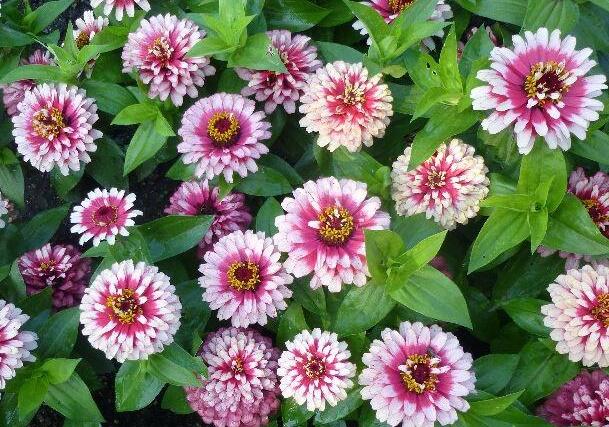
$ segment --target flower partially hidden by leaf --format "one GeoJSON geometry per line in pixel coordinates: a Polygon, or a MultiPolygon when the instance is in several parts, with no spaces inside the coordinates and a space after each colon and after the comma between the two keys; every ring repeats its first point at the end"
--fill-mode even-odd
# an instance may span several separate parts
{"type": "MultiPolygon", "coordinates": [[[[101,30],[109,25],[109,20],[105,17],[95,17],[92,11],[85,11],[82,17],[76,20],[76,29],[73,30],[73,35],[77,49],[81,49],[90,44],[94,36],[101,31],[101,30]]],[[[97,58],[92,58],[86,65],[84,70],[87,77],[90,78],[97,58]]]]}
{"type": "Polygon", "coordinates": [[[103,3],[105,4],[103,10],[105,15],[109,16],[114,8],[117,21],[122,21],[125,11],[128,17],[133,17],[135,14],[135,6],[136,4],[145,11],[150,11],[150,3],[146,0],[91,0],[91,6],[96,7],[103,3]]]}
{"type": "Polygon", "coordinates": [[[4,228],[9,220],[9,201],[3,198],[2,194],[0,192],[0,229],[4,228]]]}

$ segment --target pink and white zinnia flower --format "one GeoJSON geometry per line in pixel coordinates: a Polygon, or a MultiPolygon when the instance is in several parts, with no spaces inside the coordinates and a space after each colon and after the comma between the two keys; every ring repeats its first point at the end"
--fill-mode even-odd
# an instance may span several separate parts
{"type": "Polygon", "coordinates": [[[474,391],[475,376],[472,369],[472,355],[464,352],[457,339],[452,333],[445,332],[437,325],[425,326],[421,323],[402,322],[398,331],[387,328],[381,334],[381,340],[375,339],[368,352],[362,356],[365,367],[359,377],[359,384],[363,386],[361,393],[363,399],[369,400],[378,420],[395,427],[400,424],[415,427],[433,427],[436,421],[441,425],[449,425],[457,421],[457,411],[466,412],[469,408],[469,404],[464,398],[474,391]]]}
{"type": "MultiPolygon", "coordinates": [[[[73,35],[77,48],[81,49],[90,44],[90,43],[96,34],[109,25],[109,21],[108,18],[102,16],[95,18],[93,11],[85,11],[82,18],[77,19],[75,23],[76,27],[73,31],[73,35]]],[[[90,78],[97,59],[97,57],[90,60],[85,66],[84,70],[87,78],[90,78]]]]}
{"type": "Polygon", "coordinates": [[[175,16],[168,14],[155,16],[147,20],[142,20],[139,28],[128,36],[128,41],[124,48],[122,55],[124,73],[137,71],[144,84],[149,84],[149,97],[158,98],[163,101],[169,98],[175,106],[181,106],[185,95],[195,98],[198,94],[197,88],[204,85],[205,77],[215,74],[215,68],[209,65],[210,61],[208,57],[188,57],[187,53],[193,46],[205,36],[205,32],[199,29],[192,21],[185,19],[180,20],[175,16]]]}
{"type": "Polygon", "coordinates": [[[282,105],[288,114],[296,112],[296,104],[301,94],[307,77],[323,64],[317,58],[317,49],[310,43],[311,39],[307,36],[300,34],[293,35],[288,30],[274,30],[267,33],[271,40],[271,44],[275,48],[288,72],[280,73],[269,71],[260,71],[240,68],[236,69],[237,74],[249,84],[240,92],[245,96],[255,95],[256,101],[265,102],[265,112],[270,115],[278,105],[282,105]]]}
{"type": "Polygon", "coordinates": [[[37,359],[31,353],[37,346],[37,335],[33,332],[22,330],[22,326],[29,320],[29,316],[22,313],[21,309],[17,308],[12,304],[0,299],[0,389],[4,389],[7,381],[14,377],[17,369],[21,368],[26,361],[33,362],[37,359]]]}
{"type": "Polygon", "coordinates": [[[111,14],[113,9],[115,9],[115,16],[118,21],[122,21],[124,13],[125,11],[129,17],[133,17],[135,13],[135,6],[136,4],[146,12],[150,10],[150,5],[148,0],[91,0],[91,6],[96,7],[103,3],[104,3],[104,14],[108,16],[111,14]]]}
{"type": "Polygon", "coordinates": [[[318,145],[333,151],[342,145],[352,152],[360,150],[362,145],[371,146],[375,137],[379,138],[383,136],[393,114],[391,93],[387,85],[381,82],[381,73],[371,77],[361,63],[353,64],[337,61],[319,69],[308,78],[299,110],[304,115],[299,124],[309,132],[319,132],[318,145]]]}
{"type": "Polygon", "coordinates": [[[229,319],[234,327],[245,327],[255,323],[262,325],[267,324],[267,316],[273,318],[277,317],[278,311],[285,310],[287,306],[285,300],[292,296],[292,292],[286,285],[292,284],[293,278],[285,270],[280,260],[281,254],[273,244],[273,240],[262,232],[255,233],[249,230],[245,232],[238,230],[222,238],[204,256],[204,261],[199,270],[203,276],[198,280],[203,290],[203,300],[207,302],[212,310],[218,310],[217,317],[221,320],[229,319]]]}
{"type": "Polygon", "coordinates": [[[193,410],[197,411],[205,423],[218,427],[237,426],[260,427],[268,424],[270,416],[279,408],[277,370],[277,362],[280,351],[272,345],[272,341],[254,330],[229,327],[221,329],[208,335],[200,351],[199,355],[207,365],[209,374],[207,378],[201,378],[202,387],[185,387],[186,397],[193,410]]]}
{"type": "Polygon", "coordinates": [[[482,121],[482,128],[494,135],[514,123],[514,129],[520,153],[525,154],[530,152],[537,137],[543,137],[550,148],[568,150],[571,145],[571,133],[581,140],[585,138],[589,123],[599,119],[598,111],[603,111],[603,103],[595,98],[601,95],[602,89],[607,89],[606,76],[602,75],[585,76],[597,63],[587,58],[592,54],[592,49],[575,50],[576,39],[569,35],[561,41],[559,29],[550,32],[545,28],[539,28],[536,33],[526,31],[523,38],[519,35],[513,35],[514,50],[504,47],[495,47],[491,53],[491,69],[478,71],[477,78],[489,84],[472,89],[473,110],[493,110],[490,116],[482,121]]]}
{"type": "Polygon", "coordinates": [[[369,275],[365,254],[364,229],[375,230],[388,229],[390,221],[389,215],[381,210],[381,200],[376,197],[368,197],[366,184],[350,180],[331,177],[307,182],[300,188],[295,190],[292,197],[286,197],[281,204],[286,214],[274,219],[279,232],[274,237],[276,244],[280,250],[289,254],[284,264],[288,272],[299,278],[314,272],[309,286],[314,289],[325,286],[332,292],[339,292],[343,283],[364,286],[369,275]]]}
{"type": "Polygon", "coordinates": [[[227,182],[232,183],[234,173],[244,177],[259,170],[255,161],[270,150],[261,141],[271,138],[270,123],[265,120],[265,113],[255,110],[255,102],[240,95],[223,93],[219,93],[199,100],[185,112],[178,134],[182,137],[182,141],[177,148],[185,164],[196,164],[196,176],[211,179],[222,174],[227,182]]]}
{"type": "Polygon", "coordinates": [[[171,344],[180,324],[181,305],[168,276],[160,272],[157,267],[150,266],[142,262],[136,264],[130,259],[113,265],[100,273],[86,290],[80,306],[80,321],[83,326],[82,333],[86,336],[93,347],[104,352],[108,359],[115,359],[121,363],[127,360],[138,360],[147,359],[149,355],[162,351],[165,346],[171,344]]]}
{"type": "Polygon", "coordinates": [[[128,227],[135,225],[133,218],[143,214],[140,210],[132,210],[136,198],[135,194],[126,194],[124,190],[119,190],[115,188],[108,190],[98,188],[88,193],[87,198],[79,205],[74,208],[70,218],[72,225],[71,232],[81,234],[80,243],[81,245],[93,238],[93,245],[97,247],[102,240],[106,240],[111,245],[115,244],[116,235],[129,236],[128,227]]]}
{"type": "Polygon", "coordinates": [[[340,401],[347,397],[347,392],[353,385],[351,379],[355,376],[356,366],[348,360],[351,355],[345,342],[339,341],[337,334],[321,330],[317,328],[310,332],[305,330],[298,334],[291,340],[286,342],[287,350],[282,353],[279,359],[279,366],[277,373],[280,378],[280,387],[284,398],[293,398],[300,405],[306,404],[307,410],[312,411],[316,410],[323,411],[327,404],[334,407],[340,401]]]}
{"type": "Polygon", "coordinates": [[[49,172],[56,166],[63,175],[68,175],[70,170],[79,171],[82,163],[88,164],[91,160],[89,153],[97,150],[95,140],[102,137],[102,133],[92,127],[98,120],[96,103],[92,98],[87,98],[85,90],[63,84],[42,84],[25,93],[24,99],[18,106],[19,113],[12,117],[14,128],[13,132],[18,152],[37,169],[43,172],[49,172]]]}
{"type": "Polygon", "coordinates": [[[490,182],[486,175],[488,170],[482,157],[474,155],[475,148],[458,139],[453,139],[447,144],[442,144],[433,156],[413,170],[408,171],[411,153],[411,147],[407,147],[402,155],[392,165],[392,197],[396,204],[396,210],[399,215],[410,216],[425,212],[427,218],[432,218],[447,229],[454,229],[457,224],[466,224],[470,218],[476,217],[481,200],[488,194],[490,182]]]}
{"type": "Polygon", "coordinates": [[[0,229],[4,228],[6,226],[6,222],[10,219],[8,219],[9,209],[9,204],[8,200],[4,199],[1,193],[0,194],[0,229]]]}

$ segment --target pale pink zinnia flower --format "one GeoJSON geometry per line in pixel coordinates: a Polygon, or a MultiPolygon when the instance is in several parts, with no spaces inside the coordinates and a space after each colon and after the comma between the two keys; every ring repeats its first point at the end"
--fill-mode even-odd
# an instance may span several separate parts
{"type": "Polygon", "coordinates": [[[1,193],[0,194],[0,229],[4,228],[6,224],[7,221],[9,221],[9,204],[8,200],[4,199],[1,193]]]}
{"type": "Polygon", "coordinates": [[[471,93],[474,110],[493,110],[490,116],[482,121],[482,128],[494,135],[514,123],[514,129],[520,153],[525,154],[530,152],[537,137],[543,137],[550,148],[568,150],[571,145],[571,133],[581,140],[585,139],[589,123],[599,119],[598,111],[603,111],[603,103],[595,98],[601,95],[601,91],[607,88],[605,75],[585,76],[597,63],[587,58],[592,54],[592,49],[575,50],[576,39],[570,35],[561,41],[559,29],[550,32],[545,28],[539,28],[536,33],[526,31],[523,38],[519,35],[513,35],[514,50],[504,47],[495,47],[491,53],[491,69],[478,71],[477,78],[490,84],[474,88],[471,93]]]}
{"type": "Polygon", "coordinates": [[[125,10],[128,17],[133,17],[135,13],[135,6],[136,4],[146,12],[150,10],[150,3],[146,0],[91,0],[91,6],[95,8],[104,2],[104,14],[108,16],[111,14],[113,9],[115,9],[115,15],[117,20],[122,21],[125,10]]]}
{"type": "MultiPolygon", "coordinates": [[[[77,28],[73,30],[73,35],[77,48],[80,49],[90,44],[94,36],[101,31],[101,30],[109,25],[109,20],[105,17],[99,17],[95,18],[93,11],[85,11],[82,18],[77,19],[75,23],[77,28]]],[[[86,77],[91,77],[92,72],[97,58],[94,58],[89,61],[85,68],[86,77]]]]}
{"type": "MultiPolygon", "coordinates": [[[[32,80],[21,80],[5,85],[0,85],[0,88],[3,92],[3,102],[8,115],[11,116],[18,114],[18,104],[24,99],[25,93],[32,90],[36,86],[36,82],[32,80]]],[[[22,65],[50,65],[54,63],[52,58],[50,52],[38,49],[34,53],[27,58],[24,58],[20,61],[22,65]]]]}
{"type": "Polygon", "coordinates": [[[293,192],[293,197],[286,197],[281,204],[286,214],[278,217],[274,220],[279,232],[273,237],[279,249],[288,255],[285,265],[288,272],[300,277],[314,273],[309,285],[314,289],[325,286],[332,292],[339,292],[343,283],[364,286],[369,275],[365,254],[364,229],[375,230],[388,229],[390,221],[389,215],[381,210],[381,200],[377,197],[368,197],[366,185],[352,180],[330,177],[308,182],[293,192]]]}
{"type": "Polygon", "coordinates": [[[222,174],[227,182],[233,183],[233,172],[242,177],[259,170],[255,161],[270,150],[261,141],[271,138],[270,125],[262,111],[255,111],[255,102],[240,95],[223,93],[219,93],[199,100],[185,112],[178,134],[182,137],[183,141],[177,147],[179,153],[183,154],[182,160],[186,164],[196,163],[196,177],[206,176],[208,180],[222,174]]]}
{"type": "Polygon", "coordinates": [[[393,114],[391,93],[387,85],[381,82],[381,73],[371,77],[361,63],[353,64],[337,61],[318,69],[308,79],[302,96],[299,111],[305,115],[299,122],[309,133],[314,132],[320,133],[317,142],[320,147],[327,147],[331,152],[343,145],[351,152],[359,151],[362,145],[371,146],[374,138],[379,138],[383,136],[393,114]]]}
{"type": "Polygon", "coordinates": [[[23,325],[31,318],[12,304],[0,299],[0,389],[4,389],[7,381],[14,377],[17,369],[21,368],[26,361],[33,362],[37,359],[31,353],[37,346],[37,335],[33,332],[21,330],[23,325]]]}
{"type": "Polygon", "coordinates": [[[538,410],[538,414],[555,426],[561,427],[580,426],[596,426],[601,427],[609,425],[609,376],[600,369],[592,372],[582,371],[577,377],[563,385],[556,392],[552,394],[538,410]]]}
{"type": "Polygon", "coordinates": [[[92,98],[87,98],[85,90],[63,84],[41,84],[26,92],[23,100],[18,106],[19,113],[12,117],[14,128],[13,132],[18,152],[37,169],[43,172],[49,172],[56,166],[63,175],[68,175],[70,171],[80,171],[81,162],[86,164],[91,161],[89,153],[97,150],[95,140],[102,137],[102,133],[92,127],[98,120],[96,103],[92,98]]]}
{"type": "Polygon", "coordinates": [[[300,405],[306,404],[307,411],[323,411],[327,404],[334,406],[347,397],[347,392],[353,385],[351,379],[355,376],[356,366],[348,360],[351,355],[345,341],[338,341],[338,334],[320,330],[316,328],[311,332],[305,330],[298,334],[291,340],[285,343],[287,350],[280,355],[277,374],[280,378],[280,386],[283,396],[287,398],[292,397],[300,405]]]}
{"type": "Polygon", "coordinates": [[[436,421],[441,425],[449,425],[457,421],[458,412],[466,412],[469,408],[469,403],[463,398],[474,392],[475,377],[472,367],[472,356],[464,351],[453,333],[445,332],[437,325],[425,326],[421,323],[402,322],[398,331],[387,328],[381,334],[381,340],[374,340],[368,353],[364,353],[362,361],[366,365],[359,377],[359,384],[363,386],[361,393],[363,399],[369,400],[378,420],[395,427],[400,424],[415,427],[433,427],[436,421]]]}
{"type": "Polygon", "coordinates": [[[241,193],[233,192],[220,199],[218,187],[210,187],[207,181],[198,181],[196,182],[183,182],[170,199],[170,204],[164,211],[168,214],[191,215],[213,215],[214,219],[208,230],[199,244],[198,256],[202,258],[205,252],[207,252],[218,239],[234,231],[247,229],[253,219],[245,202],[245,196],[241,193]]]}
{"type": "Polygon", "coordinates": [[[193,46],[205,36],[205,32],[201,30],[191,21],[187,19],[180,20],[175,16],[168,14],[155,16],[147,20],[142,20],[138,29],[134,32],[130,33],[122,54],[124,73],[137,71],[143,83],[149,85],[149,98],[158,98],[163,101],[170,97],[174,106],[181,106],[183,102],[183,97],[187,95],[193,98],[198,96],[198,87],[204,86],[205,77],[215,74],[215,68],[209,65],[210,61],[208,57],[188,57],[187,53],[193,46]]]}
{"type": "Polygon", "coordinates": [[[292,35],[288,30],[274,30],[267,33],[271,40],[272,45],[281,59],[287,70],[284,74],[271,71],[262,71],[239,68],[236,69],[237,75],[248,82],[248,86],[243,89],[241,93],[245,96],[255,95],[256,101],[265,101],[265,112],[270,115],[278,105],[282,105],[288,114],[296,112],[296,104],[302,92],[306,80],[309,75],[323,64],[317,58],[317,49],[310,43],[311,39],[307,36],[300,34],[292,35]]]}
{"type": "Polygon", "coordinates": [[[251,329],[246,329],[230,327],[221,329],[208,335],[200,351],[199,355],[207,365],[209,374],[207,378],[201,378],[202,383],[201,387],[185,387],[186,397],[190,405],[201,417],[203,421],[216,427],[239,426],[258,427],[268,425],[270,416],[279,408],[279,390],[276,372],[279,350],[273,346],[270,339],[251,329]]]}
{"type": "Polygon", "coordinates": [[[488,170],[482,157],[474,155],[475,148],[458,139],[453,139],[447,144],[441,144],[433,156],[414,169],[408,171],[411,153],[411,147],[407,147],[403,154],[392,165],[392,197],[396,204],[396,210],[399,215],[410,216],[425,212],[427,218],[432,218],[447,229],[454,229],[457,224],[466,224],[470,218],[474,218],[479,210],[480,201],[485,198],[488,193],[489,180],[486,175],[488,170]]]}
{"type": "Polygon", "coordinates": [[[53,307],[57,310],[74,306],[79,304],[88,282],[91,270],[91,262],[89,258],[82,258],[80,251],[70,245],[55,245],[47,244],[40,248],[29,252],[19,258],[18,263],[19,269],[26,285],[27,294],[32,295],[40,292],[50,286],[52,290],[53,307]]]}
{"type": "Polygon", "coordinates": [[[81,234],[80,243],[81,245],[93,238],[93,245],[97,247],[102,240],[106,240],[112,246],[117,235],[129,236],[127,228],[135,224],[133,218],[143,214],[140,210],[132,210],[136,198],[135,194],[126,194],[124,190],[119,190],[115,188],[108,190],[98,188],[88,193],[87,198],[79,205],[75,206],[70,218],[72,225],[71,232],[81,234]]]}
{"type": "Polygon", "coordinates": [[[171,344],[180,324],[181,305],[168,276],[159,271],[157,267],[140,262],[136,264],[131,260],[114,264],[108,269],[102,271],[85,291],[80,307],[80,321],[83,326],[82,333],[86,336],[93,347],[104,352],[108,359],[115,359],[119,362],[147,359],[150,354],[161,352],[165,345],[171,344]]]}
{"type": "Polygon", "coordinates": [[[249,230],[245,232],[239,230],[221,238],[204,256],[204,262],[199,269],[203,276],[198,281],[204,290],[202,299],[207,302],[212,310],[218,310],[217,317],[221,320],[231,320],[231,324],[236,327],[245,327],[255,323],[266,325],[268,317],[273,318],[277,317],[278,312],[287,308],[286,300],[292,296],[292,291],[286,286],[292,283],[293,279],[285,270],[280,260],[281,254],[273,244],[273,240],[262,232],[255,233],[249,230]]]}
{"type": "Polygon", "coordinates": [[[550,337],[556,342],[556,351],[562,354],[567,354],[570,360],[574,362],[581,361],[584,366],[592,366],[597,363],[600,367],[609,367],[609,269],[603,265],[592,266],[586,265],[579,269],[573,269],[558,277],[547,287],[553,304],[543,305],[540,312],[545,315],[544,324],[551,329],[550,337]]]}

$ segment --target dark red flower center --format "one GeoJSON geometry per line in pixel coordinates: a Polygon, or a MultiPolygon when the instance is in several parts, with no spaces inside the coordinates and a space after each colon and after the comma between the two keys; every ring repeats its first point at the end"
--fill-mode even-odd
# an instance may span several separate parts
{"type": "Polygon", "coordinates": [[[250,261],[246,262],[234,262],[229,268],[227,274],[227,279],[230,286],[234,289],[241,291],[254,291],[261,281],[259,265],[250,261]]]}
{"type": "Polygon", "coordinates": [[[164,65],[167,65],[171,59],[172,55],[174,49],[170,45],[168,41],[165,37],[158,37],[153,43],[148,52],[152,55],[160,62],[164,65]]]}
{"type": "Polygon", "coordinates": [[[198,211],[199,215],[212,215],[216,213],[215,207],[214,206],[212,202],[208,200],[204,202],[198,207],[198,211]]]}
{"type": "Polygon", "coordinates": [[[558,63],[554,61],[540,62],[533,65],[530,72],[525,81],[524,86],[528,98],[537,100],[538,104],[542,106],[548,102],[557,103],[561,100],[563,96],[569,89],[570,85],[565,82],[571,76],[570,72],[565,69],[564,63],[558,63]]]}
{"type": "Polygon", "coordinates": [[[336,246],[344,244],[352,235],[355,229],[354,218],[347,209],[339,206],[331,206],[326,208],[319,214],[318,218],[319,224],[320,222],[318,233],[322,241],[329,245],[336,246]]]}
{"type": "Polygon", "coordinates": [[[433,359],[427,354],[413,354],[408,357],[402,368],[400,375],[407,390],[417,394],[421,394],[426,391],[432,391],[436,389],[436,385],[438,382],[438,376],[432,371],[438,364],[437,359],[433,359]]]}
{"type": "Polygon", "coordinates": [[[134,291],[130,289],[122,289],[119,294],[107,296],[106,305],[111,311],[110,317],[115,320],[123,324],[130,324],[134,323],[136,319],[143,311],[136,296],[134,291]]]}
{"type": "Polygon", "coordinates": [[[586,199],[582,201],[584,205],[588,211],[589,215],[593,221],[597,224],[601,224],[609,220],[609,216],[606,210],[597,199],[586,199]]]}
{"type": "Polygon", "coordinates": [[[118,207],[111,205],[110,206],[104,205],[96,210],[93,214],[92,219],[95,225],[102,227],[106,227],[117,222],[118,218],[118,207]]]}
{"type": "Polygon", "coordinates": [[[394,14],[398,14],[400,13],[409,6],[413,4],[415,0],[389,0],[388,3],[390,9],[394,14]]]}
{"type": "Polygon", "coordinates": [[[304,366],[305,375],[311,379],[315,379],[320,378],[324,374],[326,369],[324,361],[320,358],[313,356],[309,356],[307,361],[304,366]]]}
{"type": "Polygon", "coordinates": [[[598,321],[602,323],[605,327],[609,327],[609,294],[605,293],[597,295],[596,303],[593,307],[591,311],[592,316],[598,321]]]}
{"type": "Polygon", "coordinates": [[[238,140],[240,132],[240,125],[238,119],[233,113],[225,112],[219,112],[214,114],[208,123],[207,130],[207,134],[214,144],[219,147],[227,147],[232,145],[238,140]]]}
{"type": "Polygon", "coordinates": [[[43,138],[50,140],[56,138],[65,127],[64,119],[62,111],[52,106],[50,109],[43,109],[37,112],[33,115],[32,128],[37,135],[43,138]]]}

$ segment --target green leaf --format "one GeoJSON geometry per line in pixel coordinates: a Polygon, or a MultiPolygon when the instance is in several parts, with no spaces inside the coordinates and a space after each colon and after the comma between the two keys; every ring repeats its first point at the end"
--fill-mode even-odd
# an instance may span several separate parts
{"type": "Polygon", "coordinates": [[[163,136],[168,137],[172,137],[176,135],[171,124],[159,110],[154,122],[156,132],[163,136]]]}
{"type": "Polygon", "coordinates": [[[363,23],[373,43],[379,46],[388,33],[388,26],[379,13],[367,5],[357,2],[347,0],[343,0],[346,5],[357,18],[357,19],[363,23]]]}
{"type": "Polygon", "coordinates": [[[519,359],[519,354],[491,354],[480,357],[474,361],[474,369],[476,376],[476,389],[484,391],[493,394],[499,393],[510,381],[518,365],[519,359]],[[501,366],[501,370],[496,368],[501,366]]]}
{"type": "Polygon", "coordinates": [[[196,280],[180,282],[176,286],[176,292],[182,305],[181,322],[181,326],[176,336],[176,342],[180,343],[183,347],[189,348],[192,343],[192,338],[194,334],[198,334],[200,330],[203,330],[211,315],[211,311],[207,303],[201,301],[201,288],[196,280]]]}
{"type": "Polygon", "coordinates": [[[8,84],[16,81],[30,79],[40,81],[63,81],[66,77],[59,67],[48,65],[36,65],[22,65],[10,71],[1,78],[0,79],[0,84],[8,84]]]}
{"type": "Polygon", "coordinates": [[[379,280],[384,280],[387,276],[387,270],[389,266],[387,262],[391,258],[395,258],[404,251],[404,245],[400,236],[396,233],[389,230],[364,230],[366,257],[370,273],[373,278],[379,280]]]}
{"type": "Polygon", "coordinates": [[[341,420],[346,419],[346,417],[361,406],[363,402],[360,392],[362,387],[355,387],[350,391],[345,399],[338,402],[337,406],[326,406],[325,410],[321,412],[317,412],[314,420],[316,425],[325,425],[341,420]]]}
{"type": "Polygon", "coordinates": [[[139,410],[149,405],[158,395],[165,384],[165,382],[148,372],[146,368],[146,361],[126,361],[122,365],[117,374],[115,380],[116,402],[116,410],[120,412],[139,410]]]}
{"type": "Polygon", "coordinates": [[[275,218],[283,214],[284,213],[280,203],[275,198],[269,197],[260,208],[256,216],[255,225],[256,223],[256,231],[262,231],[268,236],[272,236],[277,233],[278,229],[275,225],[275,218]]]}
{"type": "Polygon", "coordinates": [[[213,35],[209,35],[204,38],[196,43],[190,50],[187,55],[190,57],[198,57],[209,56],[228,53],[233,51],[235,47],[228,44],[222,39],[213,35]]]}
{"type": "Polygon", "coordinates": [[[321,7],[307,0],[267,0],[265,3],[264,12],[269,29],[286,29],[293,32],[301,32],[313,27],[325,18],[331,11],[321,7]]]}
{"type": "Polygon", "coordinates": [[[281,404],[281,414],[284,427],[296,427],[304,424],[316,413],[306,410],[306,406],[297,404],[292,398],[288,398],[283,400],[281,404]]]}
{"type": "Polygon", "coordinates": [[[186,399],[186,395],[183,387],[169,385],[166,390],[163,396],[161,403],[161,408],[166,409],[178,414],[189,414],[194,412],[186,399]]]}
{"type": "Polygon", "coordinates": [[[258,172],[250,174],[241,180],[236,186],[236,190],[249,195],[266,197],[282,195],[292,191],[292,187],[289,182],[281,173],[274,169],[267,166],[259,166],[258,172]]]}
{"type": "Polygon", "coordinates": [[[445,104],[455,100],[458,101],[462,96],[462,91],[452,91],[448,90],[444,87],[432,87],[427,90],[419,100],[416,106],[412,119],[413,121],[425,115],[431,108],[440,103],[445,104]]]}
{"type": "Polygon", "coordinates": [[[69,357],[76,341],[79,325],[79,318],[80,312],[78,307],[73,307],[59,312],[50,317],[48,321],[43,325],[38,335],[39,337],[38,346],[36,353],[39,359],[43,360],[50,357],[69,357]]]}
{"type": "Polygon", "coordinates": [[[570,152],[574,153],[579,156],[601,163],[606,163],[609,158],[609,135],[599,130],[597,130],[588,134],[585,141],[581,141],[577,139],[573,139],[570,152]]]}
{"type": "Polygon", "coordinates": [[[541,210],[536,212],[530,212],[528,217],[531,237],[531,253],[535,252],[535,250],[539,247],[543,240],[547,231],[548,223],[549,219],[547,207],[541,210]]]}
{"type": "Polygon", "coordinates": [[[459,64],[459,68],[463,76],[470,76],[475,62],[481,59],[488,59],[494,46],[487,32],[479,30],[468,40],[464,48],[459,64]]]}
{"type": "Polygon", "coordinates": [[[486,416],[491,416],[496,415],[502,412],[512,405],[522,394],[524,390],[509,394],[504,396],[491,398],[492,399],[479,400],[470,402],[470,410],[477,415],[486,416]]]}
{"type": "Polygon", "coordinates": [[[88,79],[82,83],[84,89],[86,90],[87,96],[94,98],[99,109],[104,112],[112,115],[116,115],[130,105],[137,103],[136,99],[129,90],[118,84],[88,79]]]}
{"type": "Polygon", "coordinates": [[[241,67],[258,70],[267,70],[285,74],[287,70],[277,50],[272,46],[271,41],[266,33],[259,33],[252,36],[248,37],[246,44],[231,54],[228,63],[228,67],[241,67]]]}
{"type": "Polygon", "coordinates": [[[103,422],[104,420],[87,386],[77,374],[74,372],[68,381],[58,384],[51,384],[46,395],[45,400],[46,404],[72,421],[91,422],[103,422]]]}
{"type": "Polygon", "coordinates": [[[404,216],[392,215],[391,228],[400,235],[405,245],[406,249],[410,249],[424,239],[442,231],[443,229],[440,225],[431,219],[426,218],[425,213],[419,214],[407,217],[404,216]]]}
{"type": "Polygon", "coordinates": [[[559,29],[564,33],[568,33],[574,28],[578,21],[579,17],[579,7],[571,0],[549,0],[543,1],[533,0],[529,0],[527,6],[526,13],[522,27],[523,29],[535,31],[542,26],[551,30],[555,29],[559,29]]]}
{"type": "Polygon", "coordinates": [[[38,214],[28,222],[21,227],[21,235],[22,239],[19,243],[22,253],[40,247],[50,240],[55,233],[59,226],[67,215],[69,210],[70,205],[64,205],[56,208],[44,211],[38,214]]]}
{"type": "Polygon", "coordinates": [[[463,89],[458,63],[457,42],[455,31],[455,26],[453,25],[446,38],[440,54],[439,63],[440,78],[445,88],[455,90],[461,92],[463,89]]]}
{"type": "MultiPolygon", "coordinates": [[[[33,42],[32,36],[11,28],[4,24],[0,24],[0,47],[4,48],[8,47],[9,48],[14,47],[25,46],[33,42]]],[[[2,75],[0,72],[0,76],[2,75]]]]}
{"type": "Polygon", "coordinates": [[[279,322],[277,330],[277,342],[284,342],[292,339],[297,334],[305,330],[309,329],[307,325],[301,305],[293,301],[284,312],[280,314],[279,322]]]}
{"type": "Polygon", "coordinates": [[[92,154],[92,162],[88,164],[85,171],[103,187],[108,188],[126,188],[128,185],[128,180],[123,174],[124,153],[120,147],[112,140],[105,136],[102,141],[98,144],[96,152],[92,154]],[[113,165],[113,167],[108,167],[108,165],[113,165]]]}
{"type": "Polygon", "coordinates": [[[354,63],[352,64],[363,62],[363,54],[359,51],[351,47],[336,43],[329,42],[317,41],[316,44],[318,47],[320,55],[327,63],[341,60],[348,63],[354,63]]]}
{"type": "Polygon", "coordinates": [[[155,120],[160,111],[155,104],[149,103],[140,103],[138,104],[128,105],[115,116],[111,124],[116,125],[127,125],[140,124],[148,121],[155,120]]]}
{"type": "Polygon", "coordinates": [[[18,399],[19,419],[25,419],[30,414],[36,412],[45,399],[49,385],[48,381],[43,377],[32,377],[24,382],[19,391],[18,399]]]}
{"type": "Polygon", "coordinates": [[[44,3],[35,10],[26,15],[23,19],[24,24],[28,26],[33,33],[40,33],[48,26],[72,4],[75,0],[58,0],[56,1],[48,1],[44,3]]]}
{"type": "Polygon", "coordinates": [[[532,197],[527,194],[502,194],[492,195],[483,200],[480,205],[483,207],[489,207],[500,208],[522,212],[529,212],[533,203],[532,197]]]}
{"type": "Polygon", "coordinates": [[[545,337],[549,336],[549,330],[543,323],[543,317],[541,313],[541,307],[547,303],[546,301],[530,298],[520,298],[511,300],[503,304],[502,307],[517,325],[526,331],[534,335],[545,337]]]}
{"type": "Polygon", "coordinates": [[[70,171],[69,175],[64,175],[55,167],[51,172],[51,182],[53,187],[56,191],[59,196],[63,198],[79,183],[83,176],[85,171],[85,165],[81,164],[79,171],[70,171]]]}
{"type": "Polygon", "coordinates": [[[123,173],[125,176],[147,160],[151,158],[165,145],[167,138],[156,131],[154,121],[146,121],[138,127],[127,149],[125,156],[124,170],[123,173]]]}
{"type": "Polygon", "coordinates": [[[609,11],[609,0],[589,0],[590,2],[608,11],[609,11]]]}
{"type": "Polygon", "coordinates": [[[55,358],[45,360],[40,369],[43,371],[50,384],[59,384],[68,381],[74,372],[81,359],[73,359],[55,358]]]}
{"type": "Polygon", "coordinates": [[[191,355],[178,345],[174,343],[166,347],[162,352],[153,354],[149,358],[148,371],[164,382],[177,386],[189,386],[200,387],[201,383],[196,373],[202,374],[207,371],[201,368],[202,362],[200,358],[191,355]]]}
{"type": "Polygon", "coordinates": [[[0,190],[3,196],[15,203],[22,208],[24,207],[24,180],[22,170],[18,159],[10,149],[5,147],[0,149],[0,190]]]}
{"type": "Polygon", "coordinates": [[[499,2],[496,0],[456,0],[460,6],[476,15],[507,23],[513,24],[518,26],[522,25],[527,7],[527,0],[502,0],[499,2]]]}
{"type": "Polygon", "coordinates": [[[327,316],[328,312],[327,313],[325,294],[322,288],[313,289],[303,280],[295,282],[291,287],[293,294],[293,300],[299,303],[305,309],[312,313],[316,314],[321,317],[327,316]]]}
{"type": "Polygon", "coordinates": [[[171,167],[166,173],[166,177],[178,181],[187,181],[192,180],[195,174],[196,164],[184,164],[181,157],[180,157],[171,167]]]}

